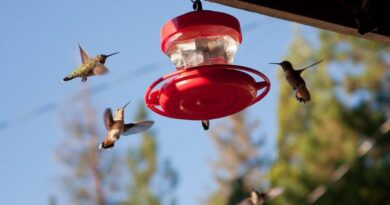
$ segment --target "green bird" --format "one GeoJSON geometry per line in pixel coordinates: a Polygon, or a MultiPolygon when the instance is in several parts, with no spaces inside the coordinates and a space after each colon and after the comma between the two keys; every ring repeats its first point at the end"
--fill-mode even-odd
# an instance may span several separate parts
{"type": "Polygon", "coordinates": [[[106,74],[108,70],[106,66],[104,65],[107,58],[111,56],[120,53],[118,52],[107,55],[102,54],[98,55],[94,58],[90,58],[84,49],[79,45],[80,52],[82,60],[82,64],[79,66],[72,72],[66,77],[62,80],[64,81],[68,81],[78,77],[82,78],[81,82],[86,82],[88,77],[96,75],[101,75],[106,74]]]}

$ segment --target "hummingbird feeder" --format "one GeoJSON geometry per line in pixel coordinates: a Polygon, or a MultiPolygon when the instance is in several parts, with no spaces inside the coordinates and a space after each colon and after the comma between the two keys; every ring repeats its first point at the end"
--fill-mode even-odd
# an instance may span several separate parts
{"type": "Polygon", "coordinates": [[[187,13],[170,20],[164,25],[161,31],[161,46],[162,50],[176,66],[176,71],[162,77],[150,85],[146,92],[145,98],[146,106],[158,114],[172,118],[194,120],[205,120],[225,117],[240,111],[264,98],[270,89],[269,79],[262,73],[253,69],[232,64],[236,51],[242,40],[239,21],[234,16],[219,12],[200,10],[187,13]],[[262,79],[257,82],[254,77],[262,79]]]}

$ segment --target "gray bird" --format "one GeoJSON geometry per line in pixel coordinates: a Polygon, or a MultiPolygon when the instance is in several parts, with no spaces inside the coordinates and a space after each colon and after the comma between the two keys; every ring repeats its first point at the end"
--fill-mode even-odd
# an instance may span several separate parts
{"type": "Polygon", "coordinates": [[[108,69],[107,68],[104,64],[105,64],[107,58],[113,55],[118,54],[118,52],[107,55],[102,54],[98,55],[94,58],[90,58],[85,50],[79,45],[80,54],[82,59],[82,64],[79,66],[67,76],[62,80],[64,81],[68,81],[73,79],[79,76],[82,80],[82,82],[86,82],[88,77],[96,75],[102,75],[106,73],[107,73],[108,69]]]}
{"type": "Polygon", "coordinates": [[[115,142],[119,139],[121,135],[127,135],[136,134],[144,131],[150,128],[154,123],[154,121],[140,121],[127,124],[124,123],[124,111],[125,107],[131,102],[129,102],[124,105],[125,106],[118,108],[115,112],[113,117],[112,112],[110,108],[106,108],[104,115],[104,123],[108,131],[108,133],[103,142],[99,145],[99,149],[108,149],[114,147],[115,142]]]}
{"type": "Polygon", "coordinates": [[[210,125],[210,121],[208,120],[203,120],[201,121],[202,125],[202,126],[204,130],[208,130],[210,125]]]}
{"type": "Polygon", "coordinates": [[[272,199],[278,196],[284,192],[284,189],[280,187],[276,187],[278,188],[273,188],[266,192],[262,193],[258,192],[259,191],[253,190],[251,192],[251,196],[245,199],[238,204],[239,205],[262,205],[267,201],[272,199]]]}
{"type": "Polygon", "coordinates": [[[271,63],[269,64],[274,64],[282,66],[287,82],[291,85],[294,90],[296,90],[296,97],[298,101],[305,103],[310,101],[311,99],[310,93],[307,88],[304,80],[301,76],[301,73],[308,68],[313,66],[323,61],[324,60],[320,60],[315,63],[304,68],[303,69],[295,70],[294,69],[292,65],[289,61],[284,61],[280,63],[271,63]]]}

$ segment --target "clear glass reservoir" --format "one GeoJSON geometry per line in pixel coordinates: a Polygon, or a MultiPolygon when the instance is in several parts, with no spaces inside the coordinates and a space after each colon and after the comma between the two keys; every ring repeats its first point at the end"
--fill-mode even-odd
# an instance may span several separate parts
{"type": "Polygon", "coordinates": [[[239,21],[234,17],[226,13],[203,10],[201,11],[195,11],[184,14],[174,18],[165,23],[161,31],[161,46],[162,50],[171,60],[175,65],[177,69],[189,68],[199,66],[203,66],[219,64],[232,64],[239,45],[241,44],[242,38],[239,21]]]}
{"type": "Polygon", "coordinates": [[[227,35],[220,36],[203,36],[197,37],[190,39],[181,41],[177,41],[173,44],[167,49],[166,53],[178,69],[187,68],[203,65],[222,64],[232,64],[235,55],[239,45],[239,42],[235,41],[231,36],[227,35]]]}

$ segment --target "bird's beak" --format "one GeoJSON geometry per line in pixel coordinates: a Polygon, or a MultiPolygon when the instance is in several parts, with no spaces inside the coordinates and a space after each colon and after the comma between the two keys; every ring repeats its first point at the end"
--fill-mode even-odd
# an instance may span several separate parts
{"type": "Polygon", "coordinates": [[[123,110],[128,104],[132,101],[130,101],[126,103],[123,107],[123,110]]]}
{"type": "Polygon", "coordinates": [[[268,63],[271,64],[281,65],[281,63],[268,63]]]}
{"type": "Polygon", "coordinates": [[[116,52],[108,55],[106,55],[106,58],[110,57],[110,56],[118,54],[120,52],[116,52]]]}

